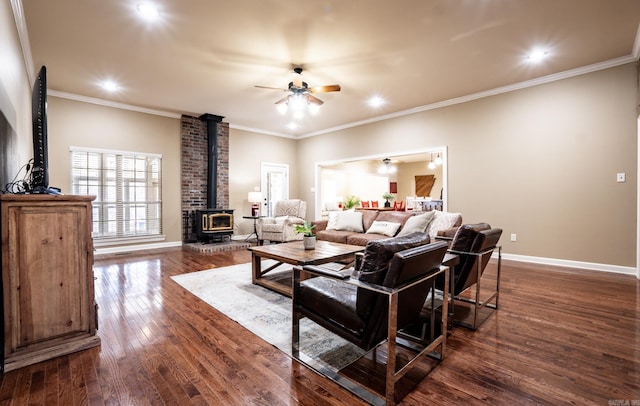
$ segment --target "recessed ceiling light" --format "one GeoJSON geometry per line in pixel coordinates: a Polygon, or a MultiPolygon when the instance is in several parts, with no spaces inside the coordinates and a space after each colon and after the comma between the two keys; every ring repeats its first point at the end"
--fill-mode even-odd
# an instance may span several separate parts
{"type": "Polygon", "coordinates": [[[527,55],[526,59],[528,62],[535,63],[541,62],[543,60],[549,55],[548,51],[540,48],[536,49],[535,49],[527,55]]]}
{"type": "Polygon", "coordinates": [[[386,103],[386,102],[382,97],[375,95],[377,96],[372,96],[372,97],[368,99],[367,104],[371,107],[376,108],[380,107],[386,103]]]}
{"type": "Polygon", "coordinates": [[[159,19],[159,11],[157,7],[154,3],[148,2],[142,2],[137,4],[136,8],[138,12],[142,18],[148,21],[154,21],[159,19]]]}
{"type": "Polygon", "coordinates": [[[296,123],[292,122],[290,122],[287,126],[288,129],[291,130],[295,130],[299,127],[298,126],[296,123]]]}
{"type": "Polygon", "coordinates": [[[109,92],[116,92],[120,90],[120,86],[115,82],[111,80],[106,80],[102,82],[101,81],[100,85],[103,89],[109,92]]]}

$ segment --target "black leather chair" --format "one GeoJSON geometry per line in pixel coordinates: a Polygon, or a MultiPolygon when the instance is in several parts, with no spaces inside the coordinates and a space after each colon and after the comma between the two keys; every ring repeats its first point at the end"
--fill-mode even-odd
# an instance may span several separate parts
{"type": "MultiPolygon", "coordinates": [[[[448,268],[441,265],[448,246],[442,242],[428,244],[430,238],[424,233],[415,233],[402,237],[371,241],[367,245],[362,259],[353,276],[315,266],[294,267],[293,298],[292,352],[297,359],[306,360],[299,352],[299,320],[306,317],[368,352],[386,341],[387,348],[386,383],[385,398],[388,405],[395,402],[395,383],[411,368],[403,368],[396,372],[396,361],[397,345],[408,344],[403,340],[397,339],[399,330],[419,322],[421,310],[429,292],[435,292],[435,278],[440,275],[444,277],[445,285],[448,280],[448,268]],[[302,271],[321,276],[300,281],[300,275],[302,271]]],[[[436,312],[440,317],[439,335],[427,343],[423,341],[420,346],[410,345],[417,353],[411,363],[431,353],[437,354],[436,349],[440,346],[439,359],[443,358],[446,347],[446,330],[447,304],[444,300],[442,312],[436,312]]],[[[377,395],[346,379],[336,379],[337,375],[327,374],[325,369],[310,365],[372,404],[381,401],[377,395]]]]}
{"type": "MultiPolygon", "coordinates": [[[[486,307],[494,310],[498,308],[499,290],[501,263],[501,247],[497,245],[502,233],[501,229],[492,227],[486,223],[462,225],[457,231],[450,244],[449,253],[459,255],[459,263],[451,270],[449,287],[452,303],[449,309],[452,322],[476,330],[479,324],[479,315],[482,309],[486,307]],[[498,253],[497,271],[495,289],[483,291],[482,276],[491,257],[497,247],[498,253]],[[467,304],[471,313],[470,317],[462,318],[462,312],[466,308],[456,304],[462,302],[467,304]],[[475,290],[471,296],[462,294],[473,286],[475,290]]],[[[444,279],[439,276],[436,286],[444,291],[444,279]]]]}

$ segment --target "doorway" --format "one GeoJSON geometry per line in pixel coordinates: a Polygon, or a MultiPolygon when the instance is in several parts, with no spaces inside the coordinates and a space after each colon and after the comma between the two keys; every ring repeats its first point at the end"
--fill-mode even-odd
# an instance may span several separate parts
{"type": "Polygon", "coordinates": [[[391,188],[390,182],[396,183],[395,199],[405,201],[408,196],[418,196],[416,189],[415,176],[420,175],[435,174],[435,181],[432,187],[431,195],[433,199],[440,200],[444,211],[447,210],[448,163],[447,146],[436,146],[431,148],[417,149],[408,151],[347,158],[333,161],[316,162],[315,167],[315,218],[321,218],[328,203],[340,201],[344,196],[352,194],[357,195],[363,200],[381,200],[383,192],[389,192],[391,188]],[[389,163],[395,168],[392,174],[380,175],[380,167],[385,158],[389,158],[389,163]],[[384,181],[381,186],[371,179],[384,176],[384,181]],[[431,169],[430,163],[435,165],[436,169],[431,169]]]}
{"type": "Polygon", "coordinates": [[[260,216],[272,216],[274,204],[279,200],[285,200],[289,198],[289,165],[285,164],[269,163],[261,162],[261,188],[263,201],[260,207],[260,216]]]}

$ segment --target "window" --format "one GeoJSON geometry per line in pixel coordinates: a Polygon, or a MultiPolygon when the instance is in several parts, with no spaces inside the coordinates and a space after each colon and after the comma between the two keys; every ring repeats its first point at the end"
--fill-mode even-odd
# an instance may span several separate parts
{"type": "Polygon", "coordinates": [[[78,148],[72,147],[70,151],[71,167],[71,189],[73,194],[97,196],[93,203],[93,237],[97,244],[110,241],[119,242],[126,240],[154,240],[154,237],[162,237],[162,155],[140,153],[78,148]]]}

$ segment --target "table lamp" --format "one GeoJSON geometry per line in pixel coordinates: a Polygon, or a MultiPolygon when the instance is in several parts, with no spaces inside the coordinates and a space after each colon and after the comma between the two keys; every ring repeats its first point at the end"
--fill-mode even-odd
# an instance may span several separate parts
{"type": "Polygon", "coordinates": [[[255,192],[249,192],[248,195],[248,201],[253,204],[252,205],[252,209],[251,214],[253,217],[258,217],[260,209],[259,204],[260,204],[262,200],[262,196],[261,192],[257,191],[259,192],[253,191],[255,192]]]}

